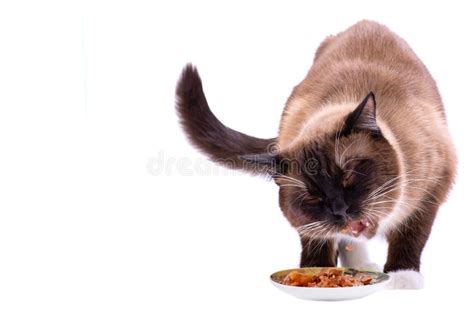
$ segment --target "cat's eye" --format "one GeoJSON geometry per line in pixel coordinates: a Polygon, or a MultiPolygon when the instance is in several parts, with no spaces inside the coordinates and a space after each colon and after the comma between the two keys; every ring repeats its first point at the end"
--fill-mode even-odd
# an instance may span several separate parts
{"type": "Polygon", "coordinates": [[[354,184],[356,177],[356,173],[353,171],[349,171],[345,173],[343,177],[342,182],[343,187],[347,188],[348,187],[352,186],[354,184]]]}
{"type": "Polygon", "coordinates": [[[322,198],[318,197],[310,197],[306,200],[309,202],[314,204],[318,204],[322,202],[322,198]]]}

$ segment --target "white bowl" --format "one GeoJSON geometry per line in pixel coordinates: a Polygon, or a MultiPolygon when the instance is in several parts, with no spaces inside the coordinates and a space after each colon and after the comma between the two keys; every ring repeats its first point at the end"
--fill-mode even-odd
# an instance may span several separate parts
{"type": "Polygon", "coordinates": [[[270,277],[273,284],[282,291],[301,299],[312,300],[318,300],[331,301],[357,299],[371,294],[384,289],[390,279],[388,274],[373,271],[348,269],[349,268],[341,268],[344,273],[350,274],[363,273],[372,276],[373,280],[371,284],[367,285],[350,287],[327,288],[307,287],[300,287],[281,284],[281,282],[288,273],[295,271],[310,273],[317,273],[326,268],[321,268],[315,267],[313,268],[304,268],[284,270],[273,273],[270,277]]]}

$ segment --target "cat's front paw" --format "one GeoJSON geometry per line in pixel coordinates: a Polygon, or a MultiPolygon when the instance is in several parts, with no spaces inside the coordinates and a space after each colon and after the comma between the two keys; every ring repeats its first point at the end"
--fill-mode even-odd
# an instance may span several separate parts
{"type": "Polygon", "coordinates": [[[419,289],[423,288],[424,283],[424,279],[422,274],[417,271],[411,270],[397,270],[399,271],[389,272],[390,280],[386,287],[388,289],[419,289]]]}

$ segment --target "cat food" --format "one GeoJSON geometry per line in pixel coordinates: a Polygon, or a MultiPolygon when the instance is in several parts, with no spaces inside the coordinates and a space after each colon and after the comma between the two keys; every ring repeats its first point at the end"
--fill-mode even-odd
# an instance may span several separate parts
{"type": "Polygon", "coordinates": [[[372,282],[372,276],[364,275],[363,274],[355,276],[347,274],[344,274],[342,269],[334,268],[329,268],[316,273],[306,273],[297,271],[293,271],[287,274],[281,283],[285,285],[304,287],[334,288],[339,287],[348,287],[368,285],[372,282]]]}

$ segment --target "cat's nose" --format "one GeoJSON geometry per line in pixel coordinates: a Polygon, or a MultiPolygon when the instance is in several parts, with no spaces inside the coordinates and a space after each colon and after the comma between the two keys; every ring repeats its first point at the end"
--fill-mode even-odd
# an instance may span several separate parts
{"type": "Polygon", "coordinates": [[[344,200],[340,198],[335,198],[331,203],[331,210],[333,214],[334,215],[343,217],[344,216],[347,214],[347,209],[348,211],[349,207],[344,200]]]}

